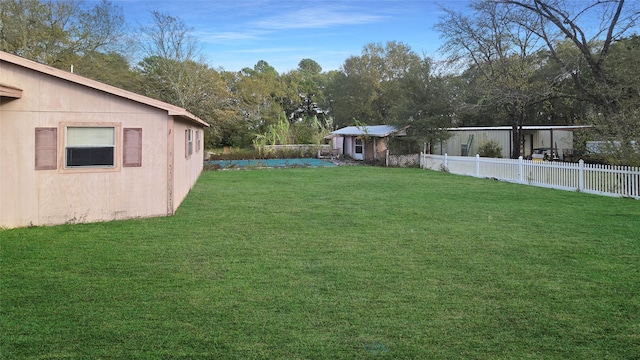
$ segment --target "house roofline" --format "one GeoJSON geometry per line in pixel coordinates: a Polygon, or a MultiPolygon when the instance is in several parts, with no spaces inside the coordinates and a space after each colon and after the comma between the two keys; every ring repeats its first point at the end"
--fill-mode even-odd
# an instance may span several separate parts
{"type": "Polygon", "coordinates": [[[380,127],[392,127],[387,125],[364,125],[362,126],[348,126],[334,131],[330,134],[325,137],[325,139],[329,139],[338,136],[362,136],[377,137],[382,138],[387,137],[395,133],[401,132],[407,129],[410,126],[406,126],[399,128],[393,127],[393,131],[392,129],[383,133],[372,133],[367,131],[371,128],[380,127]],[[350,129],[358,129],[352,132],[340,132],[341,130],[350,129]],[[367,128],[367,130],[362,130],[363,128],[367,128]]]}
{"type": "MultiPolygon", "coordinates": [[[[521,126],[523,130],[564,130],[571,131],[590,128],[593,126],[589,125],[530,125],[521,126]]],[[[489,130],[504,131],[511,130],[514,128],[511,126],[494,126],[490,127],[465,127],[447,128],[446,131],[491,131],[489,130]]]]}
{"type": "MultiPolygon", "coordinates": [[[[26,68],[48,75],[91,88],[146,105],[167,111],[168,115],[181,117],[204,127],[210,127],[208,123],[194,115],[185,109],[171,104],[110,85],[103,83],[75,74],[68,72],[5,52],[0,51],[0,60],[9,63],[26,68]]],[[[5,85],[3,88],[16,89],[15,87],[5,85]]]]}

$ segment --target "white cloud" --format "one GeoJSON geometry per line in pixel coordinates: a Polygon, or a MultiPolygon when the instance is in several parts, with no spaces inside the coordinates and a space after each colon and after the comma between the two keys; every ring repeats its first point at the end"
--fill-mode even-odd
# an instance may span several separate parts
{"type": "Polygon", "coordinates": [[[250,25],[257,28],[273,30],[324,28],[339,26],[359,25],[379,22],[384,21],[386,17],[378,15],[363,13],[361,11],[351,10],[344,7],[336,7],[332,8],[322,7],[307,7],[290,12],[261,19],[250,25]]]}
{"type": "Polygon", "coordinates": [[[310,48],[288,47],[273,47],[271,48],[257,48],[238,50],[233,50],[230,52],[239,53],[288,53],[295,52],[308,51],[310,48]]]}
{"type": "Polygon", "coordinates": [[[205,32],[198,32],[195,34],[200,41],[211,42],[224,42],[242,40],[256,40],[260,38],[260,33],[255,32],[251,31],[245,32],[219,32],[215,33],[205,32]]]}

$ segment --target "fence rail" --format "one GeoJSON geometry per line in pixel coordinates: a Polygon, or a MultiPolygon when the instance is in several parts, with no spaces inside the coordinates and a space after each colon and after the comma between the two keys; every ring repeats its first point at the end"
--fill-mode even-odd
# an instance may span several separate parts
{"type": "Polygon", "coordinates": [[[435,155],[420,153],[420,168],[440,171],[446,171],[456,174],[487,178],[493,178],[506,181],[565,190],[579,191],[593,194],[640,199],[640,168],[635,167],[592,164],[586,164],[581,159],[579,163],[556,162],[541,162],[522,159],[501,159],[478,157],[468,157],[441,155],[435,155]]]}

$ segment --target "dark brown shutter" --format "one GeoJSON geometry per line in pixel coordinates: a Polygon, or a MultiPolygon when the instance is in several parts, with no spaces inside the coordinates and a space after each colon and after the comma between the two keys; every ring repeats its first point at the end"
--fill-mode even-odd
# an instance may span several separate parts
{"type": "Polygon", "coordinates": [[[142,128],[123,128],[123,167],[142,167],[142,128]]]}
{"type": "Polygon", "coordinates": [[[35,128],[35,170],[53,170],[57,169],[57,128],[35,128]]]}

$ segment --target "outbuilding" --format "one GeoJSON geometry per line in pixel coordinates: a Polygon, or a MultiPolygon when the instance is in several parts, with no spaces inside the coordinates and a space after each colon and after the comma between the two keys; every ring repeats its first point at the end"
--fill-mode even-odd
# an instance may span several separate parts
{"type": "Polygon", "coordinates": [[[209,124],[182,108],[0,51],[0,228],[4,228],[104,221],[119,219],[173,215],[203,170],[203,146],[204,130],[209,124]]]}
{"type": "MultiPolygon", "coordinates": [[[[512,141],[513,128],[509,126],[498,126],[494,127],[464,127],[448,128],[449,138],[437,144],[432,144],[431,152],[437,154],[447,154],[451,156],[474,156],[479,153],[479,148],[486,142],[493,141],[502,148],[502,157],[509,158],[513,150],[512,141]]],[[[535,125],[535,126],[522,126],[521,151],[523,157],[530,157],[536,148],[557,148],[558,155],[561,159],[566,151],[573,149],[573,131],[589,128],[589,126],[563,126],[535,125]]]]}
{"type": "Polygon", "coordinates": [[[333,149],[338,149],[340,154],[348,156],[355,160],[364,160],[369,161],[384,160],[386,157],[386,152],[388,148],[388,141],[390,136],[405,136],[407,127],[399,128],[388,125],[364,125],[360,126],[350,126],[339,129],[330,133],[326,138],[331,140],[331,145],[333,149]]]}

